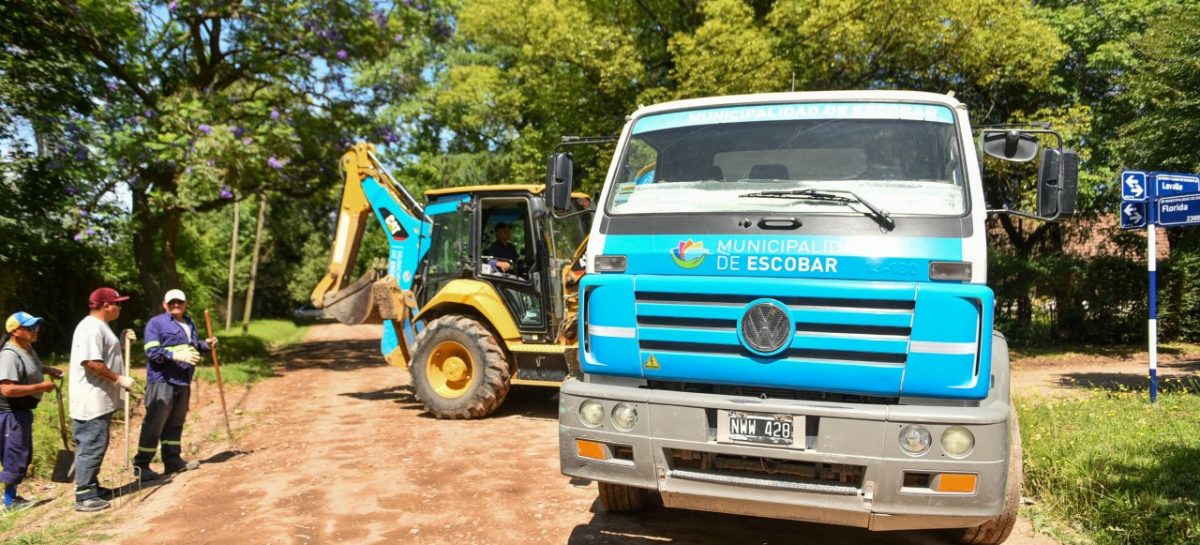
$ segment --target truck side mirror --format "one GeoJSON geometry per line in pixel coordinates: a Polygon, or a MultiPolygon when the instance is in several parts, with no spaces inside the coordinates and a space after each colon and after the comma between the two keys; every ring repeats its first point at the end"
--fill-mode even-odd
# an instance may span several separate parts
{"type": "Polygon", "coordinates": [[[1072,216],[1076,206],[1079,157],[1075,151],[1049,148],[1043,150],[1038,176],[1037,193],[1038,215],[1044,218],[1055,219],[1072,216]]]}
{"type": "Polygon", "coordinates": [[[562,152],[551,155],[548,161],[545,194],[548,203],[554,212],[561,213],[569,211],[573,182],[573,155],[567,152],[562,152]]]}
{"type": "Polygon", "coordinates": [[[1036,157],[1039,146],[1036,136],[1014,129],[1010,129],[1002,131],[987,131],[982,136],[982,149],[986,155],[1011,162],[1028,162],[1036,157]]]}

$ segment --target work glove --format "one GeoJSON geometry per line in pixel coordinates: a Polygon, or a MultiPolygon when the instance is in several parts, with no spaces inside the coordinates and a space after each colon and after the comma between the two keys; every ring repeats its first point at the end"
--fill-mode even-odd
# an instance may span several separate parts
{"type": "Polygon", "coordinates": [[[206,339],[206,343],[207,343],[210,350],[216,347],[218,343],[218,338],[214,337],[209,337],[211,338],[206,339]]]}
{"type": "Polygon", "coordinates": [[[118,377],[118,379],[116,382],[119,386],[128,392],[132,392],[135,383],[132,377],[123,375],[118,377]]]}
{"type": "Polygon", "coordinates": [[[195,366],[200,360],[200,356],[198,352],[189,347],[189,349],[185,351],[171,353],[171,356],[174,360],[195,366]]]}

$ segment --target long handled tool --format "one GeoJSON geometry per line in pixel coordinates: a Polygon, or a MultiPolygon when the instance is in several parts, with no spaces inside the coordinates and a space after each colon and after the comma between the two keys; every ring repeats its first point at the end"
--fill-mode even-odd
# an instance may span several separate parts
{"type": "MultiPolygon", "coordinates": [[[[124,445],[125,449],[124,464],[125,471],[131,472],[136,480],[140,483],[140,469],[132,464],[130,439],[131,429],[131,409],[129,392],[122,390],[123,403],[124,407],[124,445]]],[[[136,339],[136,334],[132,329],[127,329],[122,332],[122,338],[124,342],[124,357],[123,376],[129,376],[131,364],[131,348],[132,344],[136,339]]]]}
{"type": "MultiPolygon", "coordinates": [[[[223,383],[220,370],[217,350],[217,346],[209,346],[213,363],[215,376],[217,385],[228,439],[234,450],[240,452],[233,435],[230,424],[226,401],[223,389],[223,383]]],[[[210,311],[205,310],[204,314],[208,339],[214,338],[211,321],[210,311]]]]}
{"type": "Polygon", "coordinates": [[[51,481],[61,483],[70,483],[74,481],[75,457],[71,449],[68,439],[62,395],[62,389],[58,381],[54,382],[62,442],[64,447],[57,452],[51,481]]]}

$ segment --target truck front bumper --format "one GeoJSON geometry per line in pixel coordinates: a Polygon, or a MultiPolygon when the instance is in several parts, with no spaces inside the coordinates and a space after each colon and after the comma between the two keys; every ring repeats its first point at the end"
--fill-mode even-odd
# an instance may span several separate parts
{"type": "Polygon", "coordinates": [[[571,379],[563,384],[560,400],[560,453],[562,473],[571,476],[659,491],[665,506],[887,530],[974,527],[1001,513],[1004,503],[1009,447],[1009,404],[991,401],[979,406],[950,405],[894,405],[763,399],[596,384],[571,379]],[[806,438],[795,438],[795,448],[716,441],[719,410],[789,416],[806,422],[806,438]],[[943,431],[954,424],[966,427],[975,435],[974,450],[957,459],[944,453],[939,440],[943,431]],[[932,434],[932,446],[921,456],[910,455],[899,447],[899,431],[908,424],[921,424],[932,434]],[[629,432],[620,431],[612,425],[612,408],[621,401],[635,405],[639,419],[629,432]],[[579,405],[590,398],[603,404],[606,419],[597,427],[584,426],[579,417],[579,405]],[[941,492],[933,484],[943,475],[976,477],[971,492],[941,492]]]}

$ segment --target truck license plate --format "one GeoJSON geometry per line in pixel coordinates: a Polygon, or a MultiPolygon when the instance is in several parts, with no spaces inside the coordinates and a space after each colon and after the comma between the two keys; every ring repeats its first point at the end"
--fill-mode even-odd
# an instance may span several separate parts
{"type": "MultiPolygon", "coordinates": [[[[735,411],[719,411],[718,418],[718,442],[746,442],[785,446],[791,446],[798,431],[791,415],[777,415],[746,413],[735,411]]],[[[802,435],[804,430],[799,430],[802,435]]]]}

